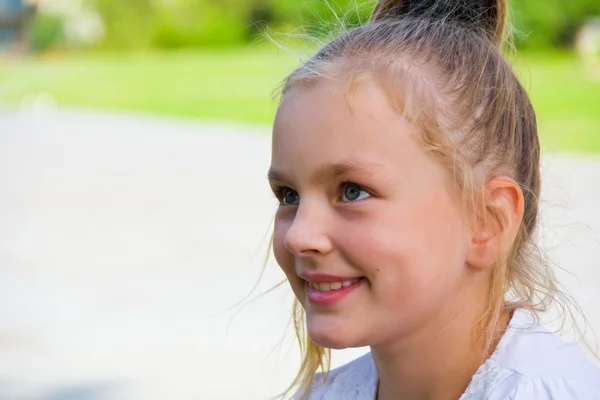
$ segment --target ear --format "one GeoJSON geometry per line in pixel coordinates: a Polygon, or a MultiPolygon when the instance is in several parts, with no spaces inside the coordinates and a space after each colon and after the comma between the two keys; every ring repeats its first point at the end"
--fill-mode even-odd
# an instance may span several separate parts
{"type": "Polygon", "coordinates": [[[473,220],[467,263],[473,267],[483,269],[488,268],[509,251],[517,237],[524,213],[524,197],[520,186],[511,178],[503,176],[493,178],[486,183],[481,194],[481,206],[473,220]]]}

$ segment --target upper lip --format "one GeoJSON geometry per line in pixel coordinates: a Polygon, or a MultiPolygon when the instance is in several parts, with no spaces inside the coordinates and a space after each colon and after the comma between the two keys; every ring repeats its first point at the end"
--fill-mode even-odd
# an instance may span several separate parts
{"type": "Polygon", "coordinates": [[[302,272],[297,275],[301,278],[307,281],[315,283],[337,282],[341,282],[358,279],[361,277],[345,277],[327,274],[319,273],[314,273],[302,272]]]}

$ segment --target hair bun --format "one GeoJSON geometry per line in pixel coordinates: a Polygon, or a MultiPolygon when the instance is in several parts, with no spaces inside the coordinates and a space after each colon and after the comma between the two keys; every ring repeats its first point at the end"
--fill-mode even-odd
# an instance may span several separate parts
{"type": "Polygon", "coordinates": [[[426,18],[459,22],[482,32],[498,45],[503,44],[507,13],[507,0],[388,0],[379,0],[370,21],[378,21],[383,19],[405,17],[426,18]]]}

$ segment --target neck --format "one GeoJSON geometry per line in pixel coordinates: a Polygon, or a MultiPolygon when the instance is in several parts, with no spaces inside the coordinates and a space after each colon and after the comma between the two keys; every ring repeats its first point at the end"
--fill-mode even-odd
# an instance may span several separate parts
{"type": "MultiPolygon", "coordinates": [[[[492,348],[486,352],[485,338],[475,333],[484,310],[471,307],[453,307],[454,312],[441,311],[433,323],[423,331],[400,340],[371,347],[379,378],[377,400],[401,399],[410,400],[457,400],[464,392],[476,371],[497,344],[497,339],[492,344],[492,348]]],[[[496,327],[504,331],[510,319],[510,313],[504,313],[496,327]]]]}

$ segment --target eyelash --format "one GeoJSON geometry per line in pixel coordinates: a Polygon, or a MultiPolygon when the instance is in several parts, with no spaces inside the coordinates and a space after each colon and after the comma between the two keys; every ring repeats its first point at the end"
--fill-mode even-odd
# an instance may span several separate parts
{"type": "MultiPolygon", "coordinates": [[[[343,190],[346,185],[353,184],[358,186],[363,190],[370,194],[372,197],[373,193],[373,192],[362,185],[354,182],[348,181],[343,181],[345,182],[341,182],[339,186],[338,191],[340,195],[339,197],[341,197],[342,193],[343,190]]],[[[289,189],[295,191],[295,190],[288,186],[276,186],[273,191],[276,198],[281,202],[283,198],[283,192],[285,189],[289,189]]]]}
{"type": "Polygon", "coordinates": [[[283,196],[283,191],[286,189],[292,189],[287,186],[276,186],[273,188],[273,192],[275,196],[278,200],[281,200],[283,196]]]}

